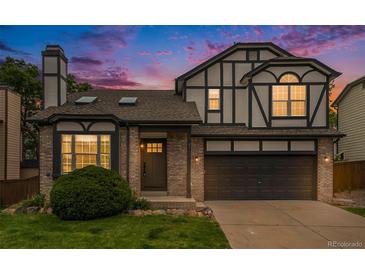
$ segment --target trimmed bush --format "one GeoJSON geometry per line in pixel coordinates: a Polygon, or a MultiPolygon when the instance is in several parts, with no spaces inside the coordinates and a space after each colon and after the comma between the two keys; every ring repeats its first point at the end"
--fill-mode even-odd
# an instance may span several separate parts
{"type": "Polygon", "coordinates": [[[116,172],[100,167],[92,166],[88,166],[72,172],[57,179],[52,188],[50,195],[50,203],[54,214],[58,215],[61,219],[68,220],[84,220],[93,219],[101,217],[111,216],[122,212],[130,208],[132,201],[132,193],[126,181],[116,172]]]}
{"type": "Polygon", "coordinates": [[[132,202],[131,210],[132,209],[136,209],[147,210],[151,209],[151,206],[149,201],[148,201],[144,198],[136,198],[136,196],[132,202]]]}
{"type": "Polygon", "coordinates": [[[22,201],[21,205],[24,207],[40,207],[40,208],[44,207],[45,203],[45,195],[43,194],[37,194],[30,199],[22,201]]]}

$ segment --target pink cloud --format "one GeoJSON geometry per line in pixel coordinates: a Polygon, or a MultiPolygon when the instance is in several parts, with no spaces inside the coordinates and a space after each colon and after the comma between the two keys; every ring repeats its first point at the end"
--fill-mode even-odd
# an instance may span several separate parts
{"type": "Polygon", "coordinates": [[[168,50],[164,50],[160,51],[157,51],[156,54],[157,56],[168,55],[172,55],[172,51],[168,50]]]}
{"type": "Polygon", "coordinates": [[[341,49],[349,46],[360,40],[365,40],[365,26],[308,26],[302,27],[292,26],[288,26],[287,31],[277,36],[273,37],[272,41],[278,44],[298,56],[315,56],[332,49],[341,49]]]}
{"type": "Polygon", "coordinates": [[[141,56],[148,56],[152,54],[148,51],[140,51],[138,54],[141,56]]]}

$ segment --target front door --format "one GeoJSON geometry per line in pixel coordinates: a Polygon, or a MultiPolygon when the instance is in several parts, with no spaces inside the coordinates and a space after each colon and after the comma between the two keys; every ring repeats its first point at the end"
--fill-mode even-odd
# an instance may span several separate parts
{"type": "Polygon", "coordinates": [[[141,161],[142,191],[167,191],[167,183],[166,176],[167,178],[166,167],[166,139],[142,139],[141,154],[141,161]]]}

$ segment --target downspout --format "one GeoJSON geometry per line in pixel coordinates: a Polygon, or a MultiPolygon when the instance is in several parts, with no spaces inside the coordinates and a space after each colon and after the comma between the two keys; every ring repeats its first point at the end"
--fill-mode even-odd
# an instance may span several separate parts
{"type": "Polygon", "coordinates": [[[130,148],[130,131],[128,123],[126,123],[127,133],[126,144],[127,148],[126,155],[126,174],[128,184],[129,182],[129,164],[130,166],[129,161],[130,161],[129,156],[130,152],[129,154],[130,148]]]}
{"type": "Polygon", "coordinates": [[[7,166],[8,148],[8,90],[9,89],[5,88],[5,121],[4,125],[5,141],[5,151],[4,168],[4,181],[6,181],[8,176],[7,173],[7,166]]]}

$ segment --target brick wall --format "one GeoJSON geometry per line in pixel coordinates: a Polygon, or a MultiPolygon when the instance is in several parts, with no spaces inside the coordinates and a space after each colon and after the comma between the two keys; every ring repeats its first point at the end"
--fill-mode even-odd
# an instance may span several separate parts
{"type": "Polygon", "coordinates": [[[318,141],[317,167],[317,199],[324,202],[331,202],[333,197],[333,145],[332,138],[319,138],[318,141]]]}
{"type": "Polygon", "coordinates": [[[39,152],[39,163],[40,185],[40,192],[48,196],[52,187],[52,183],[53,179],[52,177],[53,171],[53,127],[49,125],[40,127],[39,152]]]}
{"type": "Polygon", "coordinates": [[[140,156],[140,144],[139,131],[138,127],[130,127],[130,139],[129,143],[130,147],[129,154],[129,184],[132,190],[138,197],[140,194],[141,189],[141,185],[140,156]]]}
{"type": "Polygon", "coordinates": [[[120,164],[119,170],[119,174],[124,178],[127,180],[127,130],[124,126],[122,129],[121,127],[119,131],[120,141],[119,160],[119,166],[120,164]]]}
{"type": "Polygon", "coordinates": [[[191,158],[191,186],[192,196],[195,200],[199,201],[203,201],[204,199],[204,143],[203,138],[193,137],[191,141],[191,151],[192,149],[191,158]],[[197,156],[197,161],[196,159],[197,156]]]}
{"type": "Polygon", "coordinates": [[[187,184],[187,134],[180,132],[169,132],[167,138],[167,183],[168,195],[175,196],[186,196],[187,184]]]}

